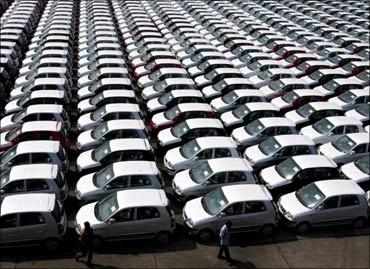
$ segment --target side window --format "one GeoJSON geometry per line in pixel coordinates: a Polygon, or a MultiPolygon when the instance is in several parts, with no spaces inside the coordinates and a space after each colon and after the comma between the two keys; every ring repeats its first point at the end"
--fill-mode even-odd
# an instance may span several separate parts
{"type": "Polygon", "coordinates": [[[30,160],[30,155],[26,153],[27,154],[22,154],[17,156],[12,160],[14,164],[18,165],[23,164],[28,164],[30,160]]]}
{"type": "Polygon", "coordinates": [[[330,209],[337,208],[338,206],[339,196],[334,196],[336,197],[331,197],[327,199],[321,204],[324,210],[325,209],[330,209]]]}
{"type": "Polygon", "coordinates": [[[46,132],[39,132],[37,135],[37,139],[42,140],[53,140],[53,137],[52,133],[46,132]]]}
{"type": "Polygon", "coordinates": [[[214,158],[230,157],[231,155],[231,151],[227,148],[216,148],[215,151],[214,158]]]}
{"type": "Polygon", "coordinates": [[[244,181],[248,180],[247,179],[247,177],[245,173],[240,171],[233,171],[228,173],[228,183],[244,181]]]}
{"type": "Polygon", "coordinates": [[[240,203],[235,203],[227,207],[223,212],[227,214],[225,215],[238,215],[243,214],[243,202],[238,202],[240,203]]]}
{"type": "Polygon", "coordinates": [[[7,193],[11,193],[24,192],[24,182],[25,181],[22,180],[18,181],[12,182],[8,184],[3,188],[2,189],[7,193]]]}
{"type": "Polygon", "coordinates": [[[131,221],[133,221],[134,217],[134,208],[130,208],[128,209],[124,209],[120,211],[114,215],[114,219],[118,222],[131,221]]]}
{"type": "Polygon", "coordinates": [[[268,136],[274,136],[275,134],[275,127],[268,127],[270,128],[266,128],[263,132],[263,135],[268,136]]]}
{"type": "Polygon", "coordinates": [[[108,140],[116,139],[119,138],[120,131],[118,130],[113,130],[115,131],[108,132],[104,137],[108,140]]]}
{"type": "Polygon", "coordinates": [[[280,150],[279,153],[283,156],[289,156],[293,155],[293,147],[291,146],[287,146],[289,147],[286,147],[280,150]]]}
{"type": "Polygon", "coordinates": [[[266,209],[264,203],[260,201],[247,201],[249,202],[245,202],[245,214],[251,213],[255,213],[265,211],[266,209]]]}
{"type": "Polygon", "coordinates": [[[43,113],[41,114],[39,114],[38,120],[43,121],[55,121],[56,119],[54,115],[55,114],[43,113]]]}
{"type": "Polygon", "coordinates": [[[357,196],[355,195],[345,195],[341,197],[341,200],[340,207],[355,206],[359,205],[360,203],[360,202],[357,196]]]}
{"type": "Polygon", "coordinates": [[[276,133],[276,135],[291,134],[292,134],[292,129],[289,127],[278,127],[276,133]]]}
{"type": "Polygon", "coordinates": [[[197,155],[199,159],[208,159],[212,158],[213,150],[214,149],[208,149],[204,150],[197,155]]]}
{"type": "Polygon", "coordinates": [[[137,218],[135,219],[139,220],[148,219],[159,218],[160,216],[158,209],[154,207],[139,207],[141,208],[137,208],[137,218]]]}
{"type": "Polygon", "coordinates": [[[113,189],[118,188],[127,188],[128,186],[128,177],[122,176],[123,177],[119,177],[111,181],[109,184],[113,189]]]}
{"type": "Polygon", "coordinates": [[[0,218],[0,228],[2,229],[11,228],[15,228],[17,225],[17,214],[9,214],[11,215],[7,215],[0,218]]]}
{"type": "Polygon", "coordinates": [[[106,163],[111,162],[120,161],[121,156],[121,152],[114,152],[110,154],[109,155],[104,157],[101,162],[102,163],[106,163]]]}
{"type": "Polygon", "coordinates": [[[117,119],[116,116],[117,118],[117,113],[109,113],[105,115],[101,118],[105,121],[107,121],[117,119]]]}
{"type": "Polygon", "coordinates": [[[335,128],[332,130],[333,135],[336,135],[343,134],[344,130],[344,126],[339,126],[335,128]]]}
{"type": "MultiPolygon", "coordinates": [[[[323,167],[324,168],[317,168],[315,172],[316,177],[322,179],[327,179],[332,178],[336,176],[336,172],[335,174],[336,169],[327,168],[323,167]]],[[[313,172],[312,174],[314,174],[313,172]]]]}
{"type": "Polygon", "coordinates": [[[121,130],[121,137],[126,138],[139,138],[140,136],[139,137],[139,132],[135,130],[121,130]]]}
{"type": "Polygon", "coordinates": [[[347,126],[346,129],[346,133],[355,133],[359,132],[359,130],[357,126],[355,125],[350,125],[352,126],[347,126]]]}
{"type": "Polygon", "coordinates": [[[27,180],[26,183],[27,187],[27,191],[32,191],[47,190],[49,189],[48,185],[44,180],[38,179],[34,179],[36,180],[27,180]]]}
{"type": "Polygon", "coordinates": [[[296,146],[295,149],[295,154],[298,155],[310,154],[310,152],[311,152],[309,147],[307,146],[302,145],[300,146],[296,146]]]}
{"type": "Polygon", "coordinates": [[[367,146],[369,145],[365,144],[360,144],[362,145],[359,145],[353,150],[357,153],[366,153],[367,151],[367,146]]]}
{"type": "Polygon", "coordinates": [[[31,160],[32,160],[31,163],[48,163],[52,160],[51,159],[50,157],[49,154],[45,153],[32,153],[31,160]]]}
{"type": "Polygon", "coordinates": [[[38,119],[38,118],[37,114],[31,114],[26,116],[23,118],[24,123],[26,121],[37,121],[38,119]]]}
{"type": "Polygon", "coordinates": [[[36,225],[45,224],[45,220],[43,216],[41,214],[37,213],[24,213],[20,214],[20,226],[27,226],[36,225]]]}
{"type": "Polygon", "coordinates": [[[219,173],[218,173],[212,176],[209,180],[211,183],[212,184],[221,184],[226,182],[226,178],[227,176],[226,172],[221,172],[219,173]]]}
{"type": "Polygon", "coordinates": [[[131,177],[131,187],[135,187],[146,186],[151,185],[151,182],[148,176],[146,175],[134,175],[132,176],[131,177]]]}

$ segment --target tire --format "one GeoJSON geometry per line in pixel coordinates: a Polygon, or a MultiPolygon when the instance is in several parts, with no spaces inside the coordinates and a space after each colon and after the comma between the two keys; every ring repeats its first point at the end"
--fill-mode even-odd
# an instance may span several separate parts
{"type": "Polygon", "coordinates": [[[355,219],[354,219],[352,223],[353,228],[358,229],[360,229],[364,227],[366,223],[366,219],[363,217],[359,217],[355,219]]]}
{"type": "Polygon", "coordinates": [[[275,227],[274,225],[270,224],[265,224],[267,225],[263,225],[260,230],[261,233],[265,236],[270,236],[274,233],[275,227]]]}
{"type": "Polygon", "coordinates": [[[49,251],[55,251],[59,248],[60,242],[58,239],[54,238],[49,238],[45,240],[43,244],[46,250],[49,251]]]}
{"type": "Polygon", "coordinates": [[[103,238],[99,236],[95,236],[94,238],[93,245],[94,249],[98,249],[102,247],[101,246],[104,244],[104,240],[103,238]]]}
{"type": "Polygon", "coordinates": [[[209,229],[204,229],[200,231],[199,230],[198,236],[200,241],[205,242],[211,240],[213,236],[213,232],[209,229]]]}
{"type": "Polygon", "coordinates": [[[306,222],[302,222],[300,223],[296,226],[296,228],[298,233],[303,234],[307,232],[311,227],[310,223],[306,222]]]}
{"type": "Polygon", "coordinates": [[[171,234],[167,231],[162,231],[158,233],[155,238],[157,242],[159,242],[161,244],[166,244],[170,241],[171,237],[171,234]]]}

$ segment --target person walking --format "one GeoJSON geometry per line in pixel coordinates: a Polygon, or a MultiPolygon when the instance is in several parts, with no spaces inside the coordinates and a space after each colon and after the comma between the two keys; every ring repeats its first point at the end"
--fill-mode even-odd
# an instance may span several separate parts
{"type": "Polygon", "coordinates": [[[88,266],[92,264],[93,250],[94,238],[94,234],[89,222],[85,222],[84,224],[84,228],[81,233],[79,238],[81,246],[81,252],[78,252],[75,258],[78,262],[80,258],[88,256],[87,257],[87,261],[86,263],[88,266]]]}
{"type": "Polygon", "coordinates": [[[227,261],[231,264],[232,262],[232,260],[230,256],[229,246],[230,236],[230,230],[232,226],[232,222],[231,221],[227,221],[222,227],[219,234],[220,240],[220,247],[219,252],[217,257],[220,259],[224,258],[223,257],[223,253],[225,253],[225,257],[227,261]]]}

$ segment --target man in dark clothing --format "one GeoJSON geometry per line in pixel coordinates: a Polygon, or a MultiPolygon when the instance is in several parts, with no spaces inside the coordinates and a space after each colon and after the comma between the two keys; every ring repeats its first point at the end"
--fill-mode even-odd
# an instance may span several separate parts
{"type": "Polygon", "coordinates": [[[217,257],[222,260],[223,256],[222,254],[225,253],[226,260],[230,263],[232,262],[230,255],[229,248],[228,249],[230,238],[230,230],[232,226],[232,222],[231,221],[227,221],[225,225],[223,225],[221,229],[219,234],[220,240],[220,247],[219,252],[217,257]]]}
{"type": "Polygon", "coordinates": [[[81,252],[78,252],[75,258],[78,262],[80,258],[85,257],[87,256],[87,260],[86,264],[91,266],[92,262],[93,250],[94,238],[94,234],[89,222],[85,222],[84,224],[84,228],[81,233],[80,236],[81,252]]]}

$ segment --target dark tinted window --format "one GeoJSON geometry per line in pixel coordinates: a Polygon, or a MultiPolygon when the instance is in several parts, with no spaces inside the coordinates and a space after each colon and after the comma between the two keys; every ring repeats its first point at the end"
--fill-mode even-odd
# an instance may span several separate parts
{"type": "Polygon", "coordinates": [[[137,208],[137,220],[149,219],[158,218],[160,217],[160,215],[157,209],[158,208],[152,207],[139,207],[141,208],[137,208]]]}
{"type": "Polygon", "coordinates": [[[339,206],[343,207],[350,206],[355,206],[360,204],[360,202],[357,196],[355,195],[346,195],[341,197],[341,205],[339,206]]]}
{"type": "Polygon", "coordinates": [[[322,203],[323,208],[326,209],[330,209],[337,208],[338,206],[339,196],[337,196],[329,198],[322,203]]]}
{"type": "Polygon", "coordinates": [[[11,215],[7,215],[0,218],[0,227],[1,229],[10,228],[16,227],[17,223],[17,214],[9,214],[11,215]]]}
{"type": "Polygon", "coordinates": [[[114,215],[114,219],[118,222],[128,221],[132,221],[134,217],[134,209],[132,208],[128,208],[130,209],[126,209],[122,210],[114,215]]]}
{"type": "Polygon", "coordinates": [[[245,202],[245,212],[246,214],[251,213],[261,212],[266,210],[265,207],[264,203],[259,201],[248,201],[250,202],[245,202]]]}
{"type": "Polygon", "coordinates": [[[227,215],[238,215],[243,214],[243,202],[238,202],[240,203],[235,203],[227,207],[224,211],[227,215]]]}
{"type": "Polygon", "coordinates": [[[24,182],[25,181],[22,180],[18,181],[12,182],[5,186],[3,189],[6,193],[12,193],[23,192],[24,190],[24,182]]]}
{"type": "Polygon", "coordinates": [[[131,187],[135,187],[151,185],[151,182],[148,176],[146,175],[133,175],[135,176],[131,176],[131,187]]]}
{"type": "Polygon", "coordinates": [[[45,223],[45,219],[44,218],[41,214],[37,213],[24,213],[20,214],[20,226],[26,226],[43,224],[45,223]]]}
{"type": "Polygon", "coordinates": [[[36,179],[34,180],[27,180],[27,191],[32,191],[45,190],[49,189],[48,184],[43,180],[36,179]]]}
{"type": "Polygon", "coordinates": [[[215,158],[230,157],[231,155],[231,153],[229,149],[225,148],[217,148],[216,147],[214,156],[215,158]]]}

